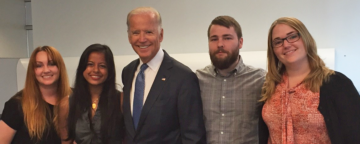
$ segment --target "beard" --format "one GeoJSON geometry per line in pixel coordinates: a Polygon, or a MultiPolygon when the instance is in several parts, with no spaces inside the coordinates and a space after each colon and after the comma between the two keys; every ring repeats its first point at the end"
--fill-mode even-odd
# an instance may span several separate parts
{"type": "Polygon", "coordinates": [[[221,48],[216,51],[212,53],[210,51],[210,58],[212,63],[217,69],[222,70],[229,68],[233,63],[235,63],[239,55],[239,49],[237,49],[233,51],[230,53],[229,51],[225,51],[225,50],[221,48]],[[216,57],[216,54],[220,52],[227,53],[227,56],[224,58],[220,58],[216,57]]]}

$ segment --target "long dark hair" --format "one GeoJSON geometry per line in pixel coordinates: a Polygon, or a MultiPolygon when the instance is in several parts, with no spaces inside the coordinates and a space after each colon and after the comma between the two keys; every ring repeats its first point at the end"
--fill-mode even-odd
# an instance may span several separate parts
{"type": "MultiPolygon", "coordinates": [[[[102,91],[99,98],[98,107],[100,108],[101,118],[101,139],[102,143],[108,143],[108,139],[110,138],[112,133],[116,132],[120,125],[122,130],[123,119],[121,114],[120,97],[120,92],[116,90],[116,77],[114,59],[112,52],[108,46],[99,44],[93,44],[87,47],[80,57],[79,64],[77,69],[73,94],[70,98],[70,104],[68,120],[68,140],[74,140],[76,135],[75,132],[76,122],[84,112],[88,112],[90,117],[91,111],[91,103],[92,105],[91,95],[89,89],[89,85],[83,75],[84,70],[87,68],[88,59],[90,54],[94,52],[100,52],[104,54],[107,67],[108,75],[107,79],[104,81],[102,91]]],[[[93,126],[90,125],[91,130],[94,132],[93,126]]],[[[89,116],[90,124],[92,124],[91,119],[89,116]]],[[[122,134],[119,134],[120,137],[122,134]]]]}

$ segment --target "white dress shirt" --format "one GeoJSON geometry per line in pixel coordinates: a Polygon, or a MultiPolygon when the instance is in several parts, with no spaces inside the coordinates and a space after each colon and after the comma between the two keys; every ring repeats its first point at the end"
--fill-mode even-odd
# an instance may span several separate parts
{"type": "MultiPolygon", "coordinates": [[[[159,69],[161,64],[164,57],[164,53],[161,47],[159,50],[153,59],[152,59],[147,63],[148,67],[144,72],[145,80],[145,87],[143,101],[143,103],[144,105],[148,95],[148,94],[151,88],[155,78],[159,69]]],[[[140,66],[144,63],[140,60],[140,62],[138,66],[137,65],[137,69],[135,72],[132,84],[130,96],[131,112],[132,115],[133,113],[133,103],[135,88],[135,84],[136,78],[140,70],[140,66]]]]}

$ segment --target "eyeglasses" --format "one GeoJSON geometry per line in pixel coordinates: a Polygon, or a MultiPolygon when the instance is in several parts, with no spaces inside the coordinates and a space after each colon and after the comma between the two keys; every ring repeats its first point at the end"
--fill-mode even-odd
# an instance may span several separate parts
{"type": "Polygon", "coordinates": [[[300,34],[298,33],[294,33],[292,34],[291,34],[288,36],[282,39],[279,38],[274,40],[273,41],[272,43],[274,47],[279,47],[283,45],[285,39],[288,43],[293,43],[299,40],[300,38],[300,34]]]}

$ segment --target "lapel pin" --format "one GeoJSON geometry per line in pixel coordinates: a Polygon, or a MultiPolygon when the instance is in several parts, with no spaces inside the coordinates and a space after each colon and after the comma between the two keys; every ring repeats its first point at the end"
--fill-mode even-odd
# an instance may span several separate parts
{"type": "Polygon", "coordinates": [[[162,81],[165,81],[166,79],[167,78],[162,78],[162,81]]]}

